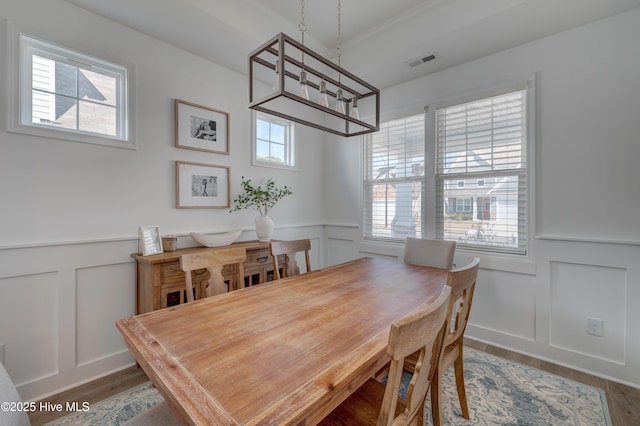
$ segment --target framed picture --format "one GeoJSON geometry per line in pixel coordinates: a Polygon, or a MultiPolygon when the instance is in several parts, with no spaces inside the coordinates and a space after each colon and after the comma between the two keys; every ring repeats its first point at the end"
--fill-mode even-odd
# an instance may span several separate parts
{"type": "Polygon", "coordinates": [[[160,236],[159,226],[139,226],[139,240],[141,245],[143,257],[144,256],[161,253],[163,252],[162,243],[160,236]]]}
{"type": "Polygon", "coordinates": [[[198,163],[176,161],[176,208],[230,208],[230,167],[198,163]]]}
{"type": "Polygon", "coordinates": [[[203,106],[181,100],[175,99],[175,146],[179,148],[183,148],[216,153],[229,154],[229,113],[203,106]]]}

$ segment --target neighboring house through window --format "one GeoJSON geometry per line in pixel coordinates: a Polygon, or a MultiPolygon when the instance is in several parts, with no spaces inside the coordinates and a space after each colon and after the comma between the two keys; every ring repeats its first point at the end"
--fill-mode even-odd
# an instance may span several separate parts
{"type": "Polygon", "coordinates": [[[97,58],[21,34],[18,35],[20,58],[17,62],[19,81],[17,94],[13,97],[20,100],[11,106],[17,110],[9,130],[24,133],[47,137],[131,148],[135,147],[131,136],[129,114],[129,69],[125,66],[97,58]]]}
{"type": "Polygon", "coordinates": [[[527,87],[516,90],[435,109],[436,191],[436,235],[440,238],[457,241],[461,246],[525,254],[527,241],[527,148],[528,144],[527,105],[527,87]],[[441,213],[437,211],[439,206],[444,206],[441,213]]]}

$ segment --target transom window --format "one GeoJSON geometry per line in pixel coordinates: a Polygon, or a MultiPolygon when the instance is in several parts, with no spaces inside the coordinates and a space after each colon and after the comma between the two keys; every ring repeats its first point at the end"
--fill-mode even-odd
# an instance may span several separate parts
{"type": "Polygon", "coordinates": [[[295,159],[293,129],[293,122],[261,113],[255,113],[254,138],[254,152],[253,161],[254,165],[260,165],[281,168],[295,168],[295,159]]]}
{"type": "Polygon", "coordinates": [[[120,146],[134,147],[129,136],[128,69],[124,66],[93,57],[21,34],[19,70],[20,104],[18,124],[23,132],[39,131],[45,133],[34,133],[56,138],[120,146]]]}

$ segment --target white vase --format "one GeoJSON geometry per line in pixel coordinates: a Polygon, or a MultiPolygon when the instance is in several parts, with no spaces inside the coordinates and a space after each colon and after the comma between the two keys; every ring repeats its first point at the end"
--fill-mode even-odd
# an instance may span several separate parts
{"type": "Polygon", "coordinates": [[[259,216],[255,218],[256,229],[256,233],[259,241],[263,242],[267,242],[271,240],[274,230],[274,223],[270,216],[259,216]]]}

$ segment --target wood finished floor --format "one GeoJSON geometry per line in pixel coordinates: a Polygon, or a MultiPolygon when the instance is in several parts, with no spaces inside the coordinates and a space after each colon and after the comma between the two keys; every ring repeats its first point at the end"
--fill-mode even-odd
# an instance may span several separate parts
{"type": "MultiPolygon", "coordinates": [[[[592,386],[605,390],[607,402],[613,426],[629,426],[640,425],[640,389],[635,388],[560,366],[541,360],[483,343],[466,339],[465,344],[470,347],[507,359],[536,368],[592,386]]],[[[131,367],[121,371],[78,387],[44,399],[44,401],[55,403],[63,403],[77,401],[93,404],[144,382],[148,380],[143,371],[135,367],[131,367]]],[[[43,412],[35,412],[28,415],[33,426],[39,426],[68,414],[69,413],[43,412]]]]}

